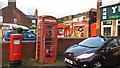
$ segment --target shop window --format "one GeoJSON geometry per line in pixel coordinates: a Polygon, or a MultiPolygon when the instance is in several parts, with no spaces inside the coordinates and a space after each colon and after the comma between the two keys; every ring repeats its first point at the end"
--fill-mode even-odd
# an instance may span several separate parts
{"type": "Polygon", "coordinates": [[[104,27],[104,36],[111,36],[111,27],[104,27]]]}
{"type": "Polygon", "coordinates": [[[63,28],[59,28],[58,30],[58,34],[57,37],[64,37],[64,29],[63,28]]]}
{"type": "Polygon", "coordinates": [[[120,25],[120,21],[118,21],[118,25],[120,25]]]}
{"type": "Polygon", "coordinates": [[[117,31],[118,29],[117,33],[119,37],[120,35],[120,27],[119,25],[117,31]]]}
{"type": "Polygon", "coordinates": [[[112,21],[104,21],[102,22],[101,23],[101,28],[102,26],[101,31],[101,35],[106,36],[112,36],[112,21]]]}

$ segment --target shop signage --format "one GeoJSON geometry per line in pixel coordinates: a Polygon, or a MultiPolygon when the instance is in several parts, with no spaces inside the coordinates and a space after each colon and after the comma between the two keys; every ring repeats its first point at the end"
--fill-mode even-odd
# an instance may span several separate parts
{"type": "Polygon", "coordinates": [[[103,20],[109,20],[120,19],[120,4],[116,4],[108,6],[104,7],[101,7],[100,14],[101,12],[100,16],[102,21],[103,20]]]}
{"type": "MultiPolygon", "coordinates": [[[[46,22],[58,22],[56,20],[46,19],[43,20],[46,22]]],[[[39,18],[38,22],[44,21],[40,19],[39,18]]]]}
{"type": "Polygon", "coordinates": [[[58,22],[56,20],[44,19],[44,21],[49,22],[58,22]]]}

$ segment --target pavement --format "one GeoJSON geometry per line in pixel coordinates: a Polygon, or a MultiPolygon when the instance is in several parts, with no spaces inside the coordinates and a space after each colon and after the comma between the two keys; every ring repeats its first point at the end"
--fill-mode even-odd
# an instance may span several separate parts
{"type": "MultiPolygon", "coordinates": [[[[22,61],[22,65],[21,65],[16,68],[68,68],[65,64],[63,60],[64,60],[64,57],[59,56],[61,57],[57,58],[57,61],[50,63],[45,63],[41,64],[37,61],[33,61],[35,60],[31,58],[32,59],[28,58],[30,59],[23,59],[22,61]]],[[[5,67],[1,67],[4,68],[9,68],[9,64],[4,64],[5,67]]],[[[120,65],[116,66],[110,67],[108,68],[120,68],[120,65]]]]}
{"type": "MultiPolygon", "coordinates": [[[[35,61],[35,60],[31,58],[32,59],[28,58],[30,59],[23,59],[22,61],[22,65],[21,65],[16,68],[67,68],[66,64],[65,66],[63,59],[64,60],[63,56],[59,56],[61,57],[58,57],[56,61],[51,63],[45,63],[41,64],[37,61],[35,61]]],[[[2,68],[8,68],[10,66],[9,63],[4,63],[2,68]]]]}

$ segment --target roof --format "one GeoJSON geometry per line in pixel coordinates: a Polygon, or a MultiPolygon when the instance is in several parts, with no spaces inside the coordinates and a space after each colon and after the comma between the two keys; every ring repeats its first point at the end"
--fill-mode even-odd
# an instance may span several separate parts
{"type": "Polygon", "coordinates": [[[33,15],[27,15],[27,17],[29,17],[31,19],[36,19],[37,21],[37,17],[33,15]]]}
{"type": "Polygon", "coordinates": [[[0,24],[4,26],[3,27],[6,25],[9,29],[17,28],[21,27],[20,28],[27,30],[29,30],[29,28],[25,26],[21,25],[14,24],[2,23],[0,24]]]}
{"type": "Polygon", "coordinates": [[[93,12],[97,12],[97,9],[93,8],[92,7],[89,11],[93,12]]]}
{"type": "Polygon", "coordinates": [[[119,5],[120,3],[119,1],[118,3],[116,3],[104,6],[100,6],[100,8],[111,7],[109,6],[119,5]]]}

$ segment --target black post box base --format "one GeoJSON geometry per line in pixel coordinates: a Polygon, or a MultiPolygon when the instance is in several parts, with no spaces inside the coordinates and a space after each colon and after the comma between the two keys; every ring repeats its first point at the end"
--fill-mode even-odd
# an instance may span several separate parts
{"type": "Polygon", "coordinates": [[[22,64],[21,60],[16,60],[18,61],[10,61],[10,67],[17,67],[17,66],[22,64]]]}

